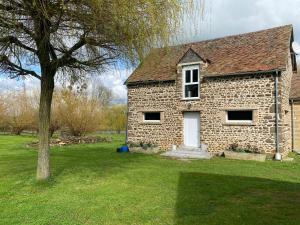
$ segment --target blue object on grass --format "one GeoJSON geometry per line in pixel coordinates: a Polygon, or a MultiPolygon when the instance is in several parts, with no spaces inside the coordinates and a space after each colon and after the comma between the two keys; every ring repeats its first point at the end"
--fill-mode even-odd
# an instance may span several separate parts
{"type": "Polygon", "coordinates": [[[117,152],[121,153],[125,152],[129,152],[129,149],[127,145],[123,145],[125,146],[120,146],[122,147],[117,148],[117,152]]]}

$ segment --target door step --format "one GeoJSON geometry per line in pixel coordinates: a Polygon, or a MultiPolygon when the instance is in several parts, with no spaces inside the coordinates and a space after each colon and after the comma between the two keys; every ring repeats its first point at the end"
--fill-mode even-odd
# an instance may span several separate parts
{"type": "Polygon", "coordinates": [[[183,146],[180,146],[178,149],[169,151],[166,152],[161,154],[163,156],[175,158],[184,159],[208,159],[212,158],[212,155],[208,152],[207,151],[200,148],[183,146]]]}

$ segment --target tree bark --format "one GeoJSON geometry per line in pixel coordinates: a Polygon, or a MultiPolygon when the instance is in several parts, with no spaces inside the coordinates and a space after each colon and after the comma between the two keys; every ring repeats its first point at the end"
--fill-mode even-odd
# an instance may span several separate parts
{"type": "Polygon", "coordinates": [[[40,105],[39,110],[39,148],[38,152],[37,173],[37,180],[47,180],[50,176],[50,154],[49,152],[50,148],[49,144],[50,138],[50,134],[49,130],[50,124],[50,116],[52,99],[54,87],[54,76],[47,74],[49,75],[42,76],[41,83],[40,105]]]}

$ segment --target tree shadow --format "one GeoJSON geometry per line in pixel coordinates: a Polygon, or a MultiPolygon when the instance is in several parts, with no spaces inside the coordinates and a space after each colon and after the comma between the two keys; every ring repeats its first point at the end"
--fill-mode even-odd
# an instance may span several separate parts
{"type": "Polygon", "coordinates": [[[296,183],[284,182],[252,177],[233,176],[201,173],[181,173],[179,178],[177,199],[176,204],[176,224],[180,225],[189,224],[206,224],[228,224],[232,225],[237,224],[247,224],[251,225],[256,224],[300,224],[300,184],[296,183]]]}

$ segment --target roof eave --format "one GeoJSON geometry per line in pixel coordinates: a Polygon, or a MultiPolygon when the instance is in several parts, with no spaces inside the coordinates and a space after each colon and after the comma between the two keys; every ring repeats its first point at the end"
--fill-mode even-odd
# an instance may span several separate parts
{"type": "Polygon", "coordinates": [[[134,85],[145,84],[147,84],[162,83],[173,82],[176,80],[174,79],[171,79],[167,80],[151,80],[141,81],[137,81],[127,82],[126,80],[126,83],[123,83],[128,86],[134,85]]]}
{"type": "Polygon", "coordinates": [[[269,70],[255,71],[239,72],[234,73],[218,74],[207,74],[203,76],[206,77],[211,78],[215,77],[219,77],[234,76],[244,75],[259,74],[273,73],[277,71],[284,71],[287,69],[285,68],[280,68],[276,69],[269,70]]]}

